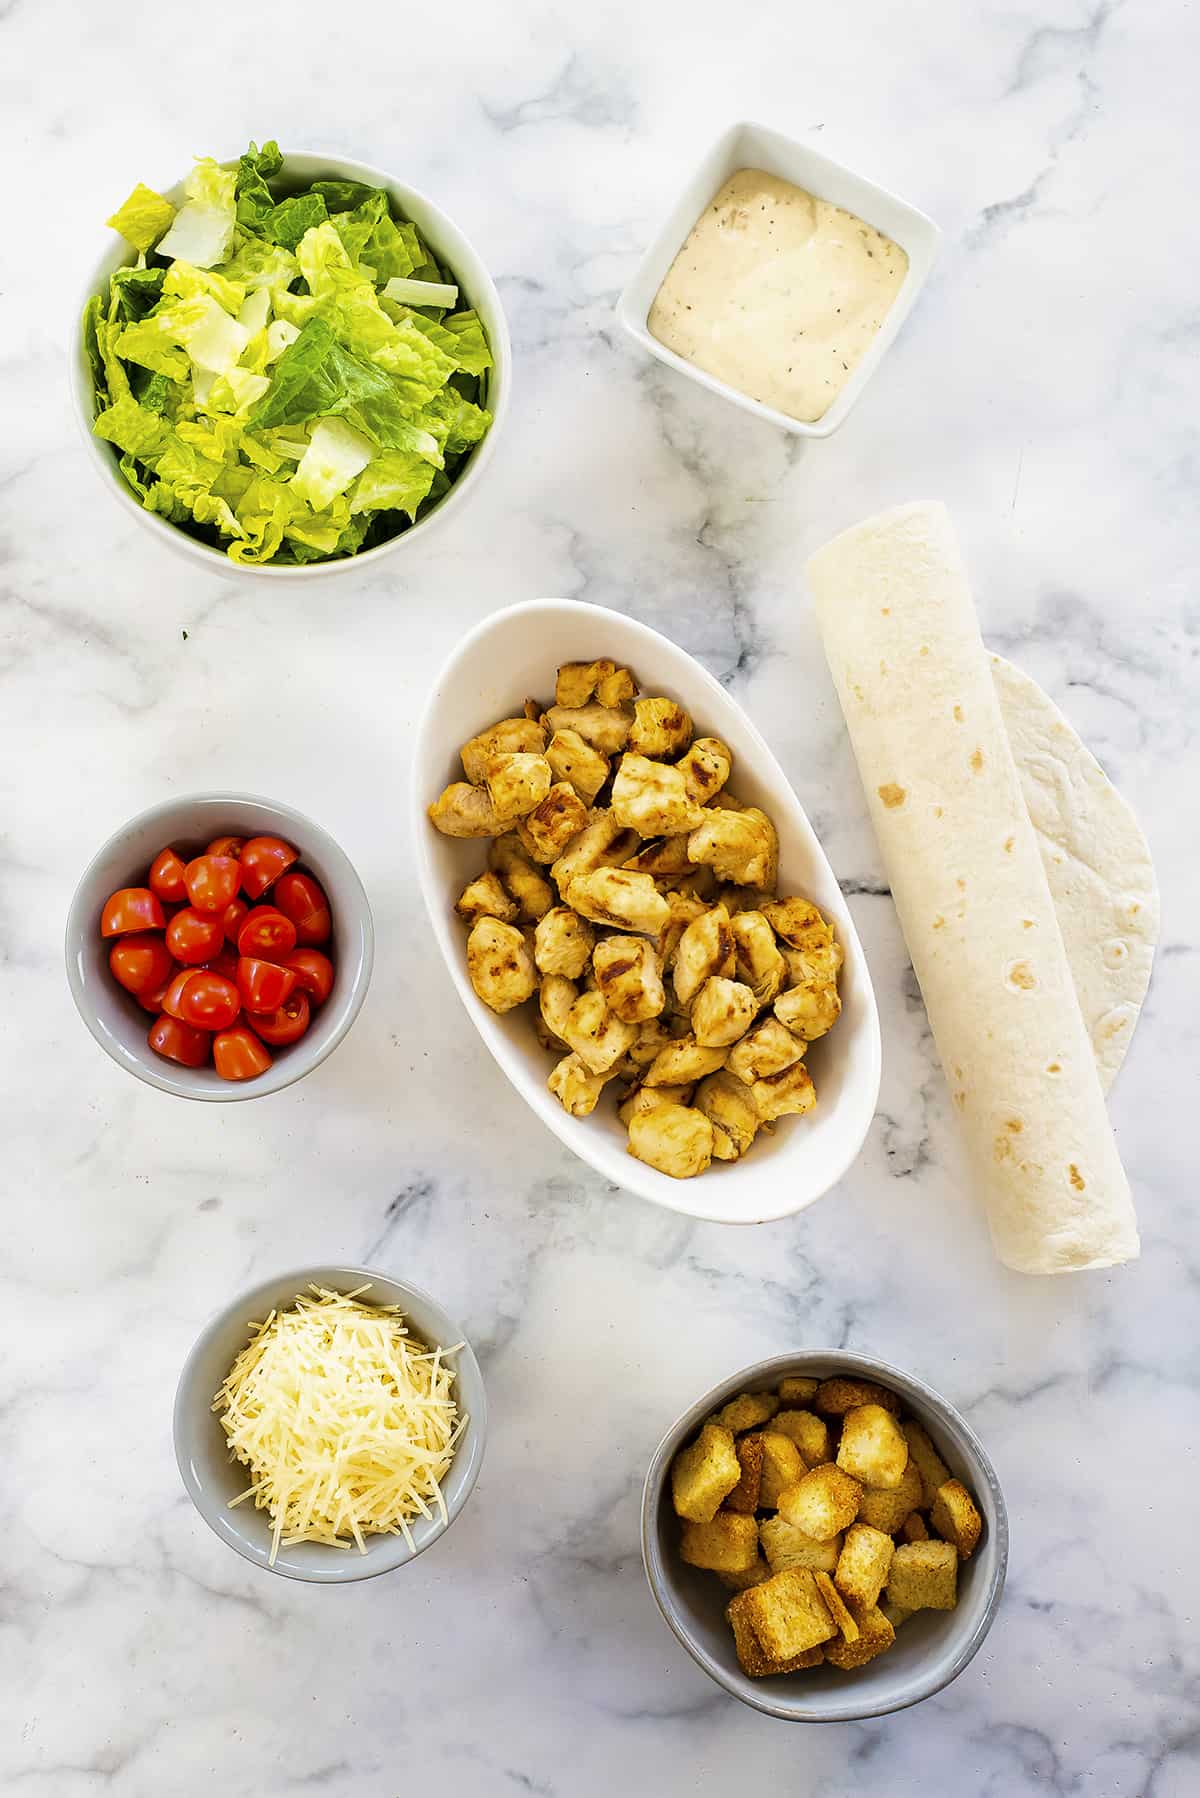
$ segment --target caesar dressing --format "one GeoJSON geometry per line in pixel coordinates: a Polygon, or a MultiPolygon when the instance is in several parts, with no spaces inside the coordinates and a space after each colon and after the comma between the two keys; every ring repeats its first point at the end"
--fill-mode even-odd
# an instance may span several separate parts
{"type": "Polygon", "coordinates": [[[725,183],[698,220],[663,281],[648,315],[648,329],[664,346],[731,387],[799,421],[814,423],[828,410],[876,336],[905,278],[909,258],[900,246],[856,216],[762,169],[740,169],[725,183]]]}

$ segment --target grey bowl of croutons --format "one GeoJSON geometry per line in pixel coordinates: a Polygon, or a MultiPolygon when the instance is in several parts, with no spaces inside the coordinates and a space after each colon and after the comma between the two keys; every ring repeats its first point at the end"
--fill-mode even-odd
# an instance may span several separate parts
{"type": "Polygon", "coordinates": [[[1003,1590],[1008,1556],[1008,1518],[995,1470],[973,1431],[947,1400],[912,1375],[865,1355],[814,1350],[765,1360],[729,1377],[692,1406],[664,1436],[650,1464],[643,1495],[642,1538],[646,1575],[663,1617],[698,1665],[733,1696],[773,1717],[803,1722],[841,1722],[884,1715],[911,1706],[948,1685],[973,1659],[994,1619],[1003,1590]]]}

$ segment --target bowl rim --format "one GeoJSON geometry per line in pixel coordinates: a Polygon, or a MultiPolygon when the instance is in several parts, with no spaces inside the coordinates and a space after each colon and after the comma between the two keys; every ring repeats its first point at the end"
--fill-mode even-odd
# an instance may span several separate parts
{"type": "MultiPolygon", "coordinates": [[[[486,1389],[481,1368],[469,1339],[437,1299],[413,1282],[354,1264],[315,1264],[261,1280],[212,1312],[196,1336],[179,1372],[172,1409],[172,1441],[179,1475],[198,1515],[217,1538],[249,1563],[275,1576],[315,1585],[353,1584],[379,1577],[407,1565],[443,1539],[468,1502],[477,1483],[486,1445],[488,1412],[486,1389]],[[404,1297],[385,1301],[405,1307],[405,1299],[415,1299],[451,1326],[445,1340],[460,1342],[457,1350],[474,1372],[479,1394],[478,1407],[472,1409],[452,1465],[466,1454],[464,1482],[447,1508],[447,1520],[412,1551],[401,1534],[392,1538],[394,1553],[380,1556],[381,1565],[372,1563],[370,1558],[332,1549],[329,1571],[305,1570],[268,1563],[269,1547],[258,1551],[237,1535],[220,1529],[217,1519],[226,1507],[211,1507],[207,1487],[195,1478],[184,1447],[194,1430],[194,1413],[189,1407],[190,1394],[186,1389],[199,1356],[237,1311],[249,1306],[261,1309],[261,1300],[294,1283],[294,1296],[300,1296],[310,1284],[324,1284],[335,1290],[369,1284],[383,1286],[404,1297]]],[[[267,1302],[278,1305],[278,1296],[267,1302]]]]}
{"type": "Polygon", "coordinates": [[[1004,1590],[1009,1556],[1010,1534],[1007,1508],[996,1471],[976,1432],[951,1402],[917,1376],[873,1356],[846,1350],[804,1349],[759,1360],[719,1382],[677,1418],[661,1438],[649,1462],[642,1495],[641,1516],[642,1559],[647,1582],[662,1618],[695,1663],[731,1696],[765,1714],[792,1723],[843,1723],[880,1717],[908,1709],[941,1691],[961,1674],[977,1654],[994,1621],[1004,1590]],[[987,1487],[995,1512],[995,1561],[984,1609],[973,1629],[953,1654],[930,1669],[919,1690],[897,1702],[842,1703],[834,1710],[814,1702],[810,1712],[775,1702],[767,1693],[735,1685],[728,1670],[694,1639],[675,1616],[665,1596],[667,1581],[658,1551],[656,1517],[665,1492],[668,1464],[685,1436],[731,1392],[770,1383],[791,1373],[816,1373],[819,1368],[862,1375],[889,1386],[919,1407],[954,1425],[976,1461],[980,1483],[987,1487]]]}
{"type": "MultiPolygon", "coordinates": [[[[437,218],[438,228],[460,243],[460,253],[478,271],[471,284],[481,290],[493,309],[497,328],[487,332],[493,359],[487,399],[493,422],[447,494],[423,517],[396,536],[361,554],[299,565],[243,564],[140,505],[119,473],[110,445],[96,438],[91,428],[94,414],[79,325],[86,304],[98,293],[104,267],[111,261],[112,247],[95,261],[72,316],[72,338],[68,364],[72,409],[89,454],[88,459],[103,484],[160,542],[210,571],[248,580],[325,580],[345,571],[373,567],[376,560],[452,514],[463,491],[474,487],[492,462],[497,438],[509,412],[513,366],[511,336],[497,284],[473,243],[444,209],[421,189],[400,181],[375,165],[320,149],[299,148],[282,153],[284,170],[291,158],[307,158],[325,165],[333,175],[355,178],[386,189],[394,202],[404,206],[410,198],[437,218]]],[[[156,190],[165,194],[181,187],[187,174],[156,190]]],[[[237,156],[218,160],[225,169],[236,165],[237,156]]]]}
{"type": "Polygon", "coordinates": [[[876,1112],[882,1073],[882,1041],[878,1006],[867,956],[843,893],[842,900],[864,1001],[863,1037],[856,1077],[870,1097],[861,1133],[847,1146],[827,1180],[798,1203],[781,1203],[747,1217],[732,1217],[706,1200],[696,1181],[672,1181],[659,1192],[649,1191],[636,1162],[619,1178],[579,1146],[560,1107],[537,1107],[517,1082],[501,1049],[481,1028],[462,956],[453,959],[446,946],[446,919],[438,908],[445,897],[432,867],[427,815],[428,795],[421,790],[421,767],[445,690],[480,640],[524,615],[542,613],[550,620],[567,609],[572,615],[591,614],[600,636],[616,620],[643,642],[646,661],[652,660],[660,643],[687,660],[697,681],[723,703],[732,707],[773,779],[789,793],[802,821],[840,892],[837,874],[804,805],[774,753],[747,711],[691,653],[656,629],[627,614],[579,600],[543,597],[518,602],[488,614],[458,641],[436,673],[415,733],[410,776],[410,822],[417,875],[431,927],[457,994],[475,1030],[521,1100],[544,1127],[595,1172],[638,1197],[685,1217],[742,1228],[798,1215],[838,1185],[859,1158],[876,1112]]]}
{"type": "MultiPolygon", "coordinates": [[[[335,838],[320,824],[288,804],[241,791],[202,791],[162,800],[135,815],[109,834],[88,860],[76,884],[66,915],[63,942],[68,984],[75,1007],[92,1037],[120,1069],[168,1095],[203,1103],[237,1102],[263,1098],[287,1088],[321,1065],[342,1042],[360,1013],[372,978],[375,949],[374,919],[366,890],[354,864],[335,838]],[[264,812],[275,824],[284,823],[300,841],[317,842],[324,856],[331,854],[343,864],[342,874],[352,885],[359,964],[337,1024],[319,1050],[275,1060],[271,1068],[253,1081],[223,1082],[220,1088],[194,1086],[164,1061],[162,1069],[140,1062],[106,1029],[90,1001],[90,984],[81,967],[81,947],[86,935],[84,891],[90,880],[125,836],[200,803],[223,807],[237,803],[264,812]]],[[[292,1045],[293,1051],[303,1049],[303,1043],[292,1045]]]]}
{"type": "MultiPolygon", "coordinates": [[[[839,429],[858,402],[917,301],[938,258],[942,232],[934,220],[908,200],[846,163],[798,138],[752,119],[741,117],[722,130],[693,165],[619,296],[615,310],[620,324],[642,351],[748,413],[802,438],[825,439],[839,429]],[[874,338],[842,390],[819,420],[802,421],[745,394],[672,351],[649,332],[648,316],[657,288],[725,174],[703,195],[699,194],[709,176],[728,165],[743,138],[752,138],[769,150],[768,160],[794,159],[805,164],[821,184],[848,179],[861,193],[868,211],[881,201],[904,215],[906,229],[902,238],[891,233],[909,257],[909,270],[874,338]],[[696,200],[690,221],[678,229],[678,220],[696,200]]],[[[798,174],[782,177],[800,183],[798,174]]]]}

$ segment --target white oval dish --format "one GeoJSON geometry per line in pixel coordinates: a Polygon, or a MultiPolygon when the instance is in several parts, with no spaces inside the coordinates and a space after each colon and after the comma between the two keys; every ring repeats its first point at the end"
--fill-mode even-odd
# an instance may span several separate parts
{"type": "Polygon", "coordinates": [[[835,875],[779,764],[753,724],[713,677],[672,641],[620,613],[574,601],[542,599],[507,608],[486,619],[456,648],[434,683],[415,745],[411,807],[417,871],[432,927],[460,996],[488,1048],[522,1097],[560,1140],[611,1182],[676,1212],[727,1224],[763,1222],[797,1213],[835,1185],[856,1158],[874,1114],[880,1081],[881,1051],[877,1009],[864,954],[835,875]],[[452,908],[464,885],[485,866],[487,839],[453,840],[434,831],[425,810],[450,781],[463,778],[458,749],[465,741],[501,717],[519,713],[527,694],[549,703],[558,664],[605,656],[631,667],[645,694],[664,694],[688,709],[699,733],[721,736],[734,753],[733,790],[771,815],[780,837],[780,890],[809,896],[833,919],[846,956],[840,985],[844,1009],[835,1029],[808,1052],[819,1103],[810,1117],[783,1119],[770,1135],[762,1133],[744,1160],[677,1182],[628,1155],[626,1130],[606,1098],[587,1119],[568,1116],[545,1085],[554,1061],[536,1040],[527,1006],[500,1017],[478,1000],[466,973],[466,932],[452,908]]]}

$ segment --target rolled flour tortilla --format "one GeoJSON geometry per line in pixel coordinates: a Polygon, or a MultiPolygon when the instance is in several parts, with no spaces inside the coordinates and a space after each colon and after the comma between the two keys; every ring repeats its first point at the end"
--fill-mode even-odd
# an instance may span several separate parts
{"type": "Polygon", "coordinates": [[[807,570],[833,678],[842,705],[902,927],[983,1197],[997,1254],[1018,1272],[1049,1273],[1109,1266],[1134,1258],[1139,1246],[1131,1195],[1109,1124],[1100,1079],[1005,727],[957,541],[943,505],[917,504],[893,509],[846,532],[815,554],[807,570]]]}

